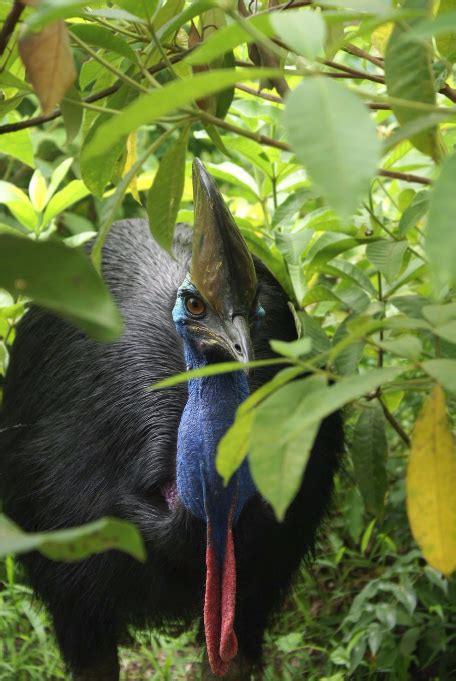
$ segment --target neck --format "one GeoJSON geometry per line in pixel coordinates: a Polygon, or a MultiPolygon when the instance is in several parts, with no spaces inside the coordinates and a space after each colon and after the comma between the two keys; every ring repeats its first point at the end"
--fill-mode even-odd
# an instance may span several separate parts
{"type": "MultiPolygon", "coordinates": [[[[178,433],[177,456],[177,486],[180,497],[186,507],[195,515],[206,521],[209,514],[220,514],[226,517],[232,510],[234,523],[243,505],[254,489],[246,461],[233,477],[228,486],[224,487],[222,479],[216,471],[215,462],[218,443],[233,422],[237,408],[248,395],[249,391],[246,375],[242,370],[232,373],[190,380],[188,384],[188,399],[182,415],[178,433]],[[231,506],[235,497],[235,507],[231,506]]],[[[189,344],[185,343],[185,356],[188,369],[201,368],[207,364],[206,360],[196,355],[189,344]]]]}

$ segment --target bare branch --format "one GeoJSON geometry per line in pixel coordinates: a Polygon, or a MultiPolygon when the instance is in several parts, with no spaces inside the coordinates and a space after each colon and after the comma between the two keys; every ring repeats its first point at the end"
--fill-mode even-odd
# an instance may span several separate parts
{"type": "Polygon", "coordinates": [[[10,12],[6,18],[0,33],[0,56],[3,54],[8,44],[9,39],[14,31],[15,28],[25,8],[25,7],[19,0],[15,0],[10,12]]]}

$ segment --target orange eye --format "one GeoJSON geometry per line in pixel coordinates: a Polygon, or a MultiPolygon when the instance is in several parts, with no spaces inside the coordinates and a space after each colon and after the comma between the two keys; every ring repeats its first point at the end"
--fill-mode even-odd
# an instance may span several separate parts
{"type": "Polygon", "coordinates": [[[195,316],[199,316],[203,315],[206,311],[206,307],[203,301],[199,298],[191,296],[186,299],[186,308],[191,314],[195,316]]]}

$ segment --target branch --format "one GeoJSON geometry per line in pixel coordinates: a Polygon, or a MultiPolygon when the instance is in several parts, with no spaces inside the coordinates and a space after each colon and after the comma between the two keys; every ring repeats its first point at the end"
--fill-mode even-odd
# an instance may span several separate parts
{"type": "MultiPolygon", "coordinates": [[[[240,90],[244,91],[248,94],[255,96],[264,100],[269,101],[280,104],[283,104],[283,99],[280,97],[264,92],[265,91],[256,90],[238,82],[235,87],[240,90]]],[[[365,105],[372,110],[391,110],[391,106],[385,103],[370,102],[365,105]]]]}
{"type": "Polygon", "coordinates": [[[410,448],[411,444],[410,438],[401,425],[387,407],[384,403],[380,396],[378,396],[378,400],[382,408],[385,417],[406,445],[410,448]]]}
{"type": "Polygon", "coordinates": [[[397,179],[402,180],[408,182],[421,184],[426,185],[432,185],[432,181],[428,178],[410,173],[404,173],[397,171],[392,171],[384,169],[379,169],[378,174],[381,176],[386,177],[392,179],[397,179]]]}
{"type": "Polygon", "coordinates": [[[383,59],[376,57],[352,44],[347,44],[341,48],[346,52],[353,55],[370,62],[380,68],[384,69],[384,64],[383,59]]]}
{"type": "MultiPolygon", "coordinates": [[[[58,109],[51,114],[44,116],[38,116],[26,120],[0,126],[0,135],[40,125],[53,120],[62,115],[61,109],[58,109]]],[[[83,99],[82,103],[92,103],[100,100],[116,92],[120,88],[120,83],[117,83],[112,86],[103,89],[83,99]]],[[[168,68],[168,63],[160,62],[149,69],[149,73],[153,74],[168,68]]],[[[169,57],[169,61],[173,64],[183,59],[191,50],[188,50],[181,53],[169,57]]]]}
{"type": "Polygon", "coordinates": [[[15,27],[18,22],[25,7],[19,0],[15,0],[12,8],[10,12],[6,18],[0,33],[0,56],[3,55],[8,43],[10,37],[14,31],[15,27]]]}

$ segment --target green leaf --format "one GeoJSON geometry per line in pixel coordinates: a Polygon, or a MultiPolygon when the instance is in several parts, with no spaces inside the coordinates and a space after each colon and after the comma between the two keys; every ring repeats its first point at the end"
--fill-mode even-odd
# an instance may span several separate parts
{"type": "MultiPolygon", "coordinates": [[[[410,37],[410,30],[417,20],[411,20],[407,23],[402,21],[396,25],[387,44],[384,66],[388,96],[435,106],[436,102],[436,94],[433,74],[431,66],[432,56],[430,45],[410,37]]],[[[410,140],[417,149],[437,160],[442,158],[442,143],[437,126],[433,127],[412,136],[410,140]]],[[[423,116],[423,110],[393,103],[393,110],[399,122],[403,125],[423,116]]],[[[408,0],[403,4],[404,9],[418,9],[427,10],[431,7],[429,0],[408,0]]]]}
{"type": "MultiPolygon", "coordinates": [[[[233,49],[242,44],[248,44],[254,41],[255,37],[240,23],[234,22],[225,26],[213,33],[190,54],[185,61],[192,65],[203,65],[208,64],[220,57],[228,51],[233,49]]],[[[246,19],[245,23],[258,31],[260,31],[267,37],[273,35],[274,30],[270,21],[270,17],[266,14],[259,14],[246,19]]],[[[291,13],[296,15],[296,11],[291,13]]]]}
{"type": "Polygon", "coordinates": [[[73,33],[82,40],[87,43],[120,55],[135,63],[137,61],[135,52],[125,40],[111,30],[102,26],[91,24],[75,24],[71,26],[71,33],[73,33]]]}
{"type": "Polygon", "coordinates": [[[77,561],[85,559],[94,554],[111,549],[123,551],[140,561],[145,561],[146,555],[143,539],[135,526],[127,521],[107,517],[87,524],[77,528],[63,529],[55,531],[35,533],[26,533],[4,515],[0,515],[0,559],[9,554],[19,554],[35,550],[39,551],[48,558],[59,561],[77,561]]]}
{"type": "Polygon", "coordinates": [[[46,202],[47,188],[46,180],[38,168],[33,174],[29,184],[29,195],[34,209],[38,212],[42,211],[46,202]]]}
{"type": "Polygon", "coordinates": [[[34,166],[34,153],[29,130],[19,130],[11,133],[2,134],[0,138],[0,153],[11,156],[19,160],[23,163],[33,168],[34,166]]]}
{"type": "Polygon", "coordinates": [[[347,218],[354,212],[363,196],[368,190],[370,181],[374,177],[380,157],[380,144],[377,138],[375,126],[367,110],[357,97],[341,85],[328,78],[313,77],[304,80],[291,94],[287,99],[283,118],[288,138],[297,158],[301,161],[326,200],[343,218],[347,218]]]}
{"type": "Polygon", "coordinates": [[[436,17],[432,20],[424,20],[417,22],[412,31],[413,35],[419,38],[427,38],[436,37],[436,41],[439,52],[444,58],[454,63],[456,59],[456,4],[455,0],[440,0],[436,17]]]}
{"type": "Polygon", "coordinates": [[[81,104],[81,94],[74,84],[70,89],[60,104],[60,108],[62,113],[66,132],[66,143],[69,144],[75,139],[78,134],[82,124],[84,108],[81,104]]]}
{"type": "Polygon", "coordinates": [[[76,203],[90,194],[90,191],[81,180],[72,180],[60,191],[58,192],[52,197],[45,210],[43,218],[43,225],[48,224],[52,219],[72,205],[76,203]]]}
{"type": "Polygon", "coordinates": [[[429,375],[437,381],[445,388],[451,392],[456,393],[456,360],[448,359],[433,359],[422,362],[421,365],[422,369],[429,375]]]}
{"type": "Polygon", "coordinates": [[[313,60],[324,53],[324,44],[326,37],[326,26],[321,14],[313,10],[304,10],[300,12],[280,12],[271,14],[270,19],[272,25],[279,38],[298,54],[302,55],[308,59],[313,60]]]}
{"type": "Polygon", "coordinates": [[[278,206],[273,215],[271,225],[274,229],[279,226],[284,226],[291,221],[291,220],[301,209],[306,200],[307,200],[313,195],[308,189],[301,189],[291,194],[278,206]]]}
{"type": "MultiPolygon", "coordinates": [[[[358,370],[363,353],[365,344],[364,340],[353,339],[352,342],[337,353],[333,361],[334,366],[338,374],[342,375],[357,374],[358,370]]],[[[333,337],[333,349],[337,344],[350,336],[347,326],[352,317],[347,317],[336,330],[333,337]]]]}
{"type": "Polygon", "coordinates": [[[456,319],[456,302],[454,303],[450,303],[438,305],[423,305],[421,309],[423,315],[433,326],[441,326],[452,320],[456,319]]]}
{"type": "Polygon", "coordinates": [[[169,83],[162,88],[140,96],[120,114],[111,118],[97,129],[92,140],[86,145],[86,159],[89,164],[93,158],[98,158],[99,163],[103,163],[103,154],[120,140],[126,138],[127,135],[143,125],[150,124],[169,113],[194,101],[206,96],[220,91],[238,82],[260,78],[280,76],[281,72],[275,69],[253,69],[225,69],[214,70],[169,83]]]}
{"type": "Polygon", "coordinates": [[[158,382],[149,388],[149,390],[157,390],[174,386],[178,384],[187,382],[194,379],[249,369],[254,368],[284,364],[288,363],[290,360],[282,358],[275,358],[271,359],[257,360],[243,363],[235,361],[210,364],[202,368],[188,371],[170,377],[158,382]]]}
{"type": "Polygon", "coordinates": [[[285,262],[281,253],[274,244],[268,245],[265,239],[261,237],[258,233],[251,229],[241,229],[242,235],[246,241],[251,252],[260,259],[286,292],[290,300],[293,300],[294,296],[293,288],[285,262]]]}
{"type": "Polygon", "coordinates": [[[409,335],[403,335],[396,338],[379,343],[381,347],[387,351],[402,357],[413,360],[418,360],[423,350],[421,341],[417,336],[409,335]]]}
{"type": "Polygon", "coordinates": [[[300,487],[302,478],[319,425],[319,420],[309,424],[299,439],[289,438],[288,425],[290,414],[295,413],[303,402],[319,394],[326,384],[324,377],[312,376],[288,384],[261,403],[254,413],[253,427],[250,436],[249,466],[258,490],[273,507],[278,519],[283,520],[287,508],[300,487]]]}
{"type": "Polygon", "coordinates": [[[283,356],[293,359],[297,359],[310,353],[312,346],[312,342],[310,338],[306,337],[307,338],[302,338],[289,342],[277,340],[271,340],[270,345],[273,351],[283,356]]]}
{"type": "Polygon", "coordinates": [[[109,341],[116,339],[122,331],[123,326],[121,317],[103,281],[99,278],[90,261],[83,253],[69,248],[56,241],[39,242],[0,233],[0,287],[4,288],[14,295],[21,294],[31,298],[38,304],[67,319],[98,340],[109,341]]]}
{"type": "MultiPolygon", "coordinates": [[[[32,14],[27,18],[26,25],[28,29],[36,31],[42,28],[47,24],[58,19],[63,19],[78,15],[81,11],[87,7],[87,0],[42,0],[32,14]]],[[[91,0],[90,3],[91,8],[106,4],[104,0],[91,0]]]]}
{"type": "Polygon", "coordinates": [[[38,224],[38,217],[27,195],[20,189],[14,185],[4,181],[0,181],[0,204],[5,204],[9,209],[17,220],[29,230],[35,230],[38,224]]]}
{"type": "MultiPolygon", "coordinates": [[[[83,142],[80,160],[81,175],[84,182],[93,194],[101,198],[106,186],[112,179],[115,172],[116,164],[126,149],[126,137],[122,136],[112,138],[105,148],[102,156],[92,156],[90,152],[94,140],[105,127],[118,121],[122,114],[115,115],[107,113],[98,116],[83,142]]],[[[111,109],[122,111],[137,97],[137,92],[127,85],[123,85],[117,92],[107,98],[106,106],[111,109]]]]}
{"type": "Polygon", "coordinates": [[[189,131],[187,126],[180,134],[177,140],[171,145],[162,158],[156,175],[147,197],[147,209],[152,236],[164,249],[171,253],[175,226],[178,212],[184,188],[186,155],[189,131]]]}
{"type": "Polygon", "coordinates": [[[416,226],[426,213],[428,211],[430,198],[430,193],[427,189],[417,193],[412,202],[405,210],[401,216],[398,229],[398,233],[400,237],[404,237],[411,228],[416,226]]]}
{"type": "Polygon", "coordinates": [[[256,411],[250,439],[251,447],[249,457],[251,471],[257,487],[262,495],[271,503],[279,520],[283,519],[286,510],[298,490],[321,420],[350,402],[375,389],[382,384],[392,381],[403,369],[399,368],[385,368],[370,371],[365,374],[343,378],[332,386],[328,386],[324,377],[316,376],[294,381],[279,390],[260,404],[256,411]]]}
{"type": "Polygon", "coordinates": [[[373,402],[363,410],[355,426],[351,450],[351,454],[354,467],[355,478],[362,495],[367,510],[378,516],[383,512],[385,495],[387,490],[387,479],[386,468],[388,448],[386,436],[385,420],[382,407],[378,402],[373,402]]]}
{"type": "Polygon", "coordinates": [[[312,355],[315,355],[328,352],[330,348],[330,342],[328,337],[317,320],[301,310],[302,311],[295,311],[295,318],[299,324],[298,329],[298,335],[302,338],[310,338],[312,345],[312,355]]]}
{"type": "Polygon", "coordinates": [[[427,227],[426,240],[426,250],[436,281],[449,281],[456,282],[456,231],[454,227],[454,215],[456,215],[456,153],[443,163],[440,176],[437,180],[431,198],[430,209],[427,227]]]}
{"type": "Polygon", "coordinates": [[[401,270],[404,255],[408,245],[408,241],[392,241],[381,239],[378,241],[368,244],[366,248],[366,254],[368,258],[377,269],[380,272],[384,275],[388,282],[393,282],[401,270]]]}

